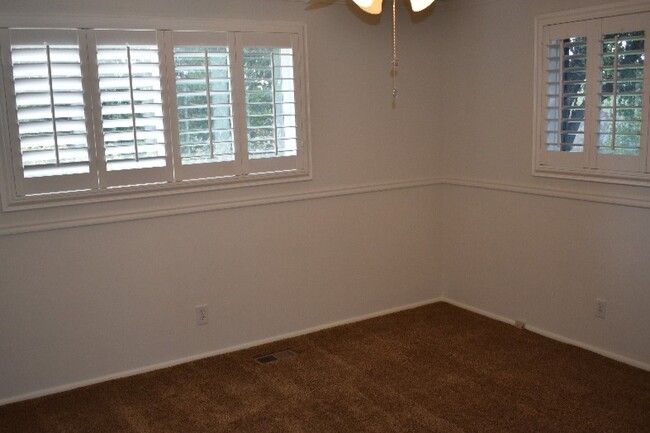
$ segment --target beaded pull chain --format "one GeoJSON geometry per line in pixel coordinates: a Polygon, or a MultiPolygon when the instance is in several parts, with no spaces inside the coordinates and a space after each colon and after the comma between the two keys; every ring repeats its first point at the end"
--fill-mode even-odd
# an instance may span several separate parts
{"type": "Polygon", "coordinates": [[[397,56],[397,48],[396,25],[396,0],[393,0],[392,11],[392,17],[393,47],[392,70],[392,74],[393,88],[392,93],[394,99],[397,95],[397,70],[399,63],[397,56]]]}

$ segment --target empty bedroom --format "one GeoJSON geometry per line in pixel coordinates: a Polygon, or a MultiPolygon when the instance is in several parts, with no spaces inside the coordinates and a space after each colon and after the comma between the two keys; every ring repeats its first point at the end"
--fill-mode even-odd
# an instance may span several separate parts
{"type": "Polygon", "coordinates": [[[562,0],[2,0],[0,10],[0,433],[33,432],[314,432],[590,432],[650,433],[650,130],[650,1],[562,0]]]}

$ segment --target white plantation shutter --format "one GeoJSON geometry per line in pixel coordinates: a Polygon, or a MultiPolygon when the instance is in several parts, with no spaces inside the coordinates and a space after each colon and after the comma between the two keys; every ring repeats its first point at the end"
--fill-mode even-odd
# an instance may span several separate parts
{"type": "Polygon", "coordinates": [[[298,39],[295,34],[259,34],[251,33],[238,36],[238,47],[241,63],[237,65],[242,74],[245,104],[242,110],[242,118],[246,119],[245,131],[240,132],[243,141],[247,143],[246,150],[248,157],[244,164],[247,173],[256,173],[302,169],[304,164],[302,143],[304,139],[299,123],[299,112],[304,108],[296,95],[304,84],[300,75],[296,72],[300,62],[298,39]]]}
{"type": "Polygon", "coordinates": [[[566,168],[582,168],[588,166],[588,156],[585,146],[592,128],[588,105],[592,97],[589,93],[588,81],[591,74],[591,50],[589,42],[596,34],[588,24],[572,23],[568,25],[559,25],[547,30],[545,36],[545,65],[546,91],[544,97],[545,126],[540,159],[542,164],[566,168]]]}
{"type": "Polygon", "coordinates": [[[603,39],[604,50],[601,54],[602,62],[601,70],[602,74],[600,89],[600,104],[598,151],[602,154],[625,155],[639,156],[641,143],[643,101],[644,43],[645,36],[643,31],[638,31],[605,35],[603,39]]]}
{"type": "Polygon", "coordinates": [[[12,30],[3,32],[3,61],[12,68],[5,68],[6,76],[13,78],[5,81],[10,131],[14,145],[13,153],[21,157],[14,160],[14,166],[19,166],[16,178],[18,195],[25,195],[64,191],[94,189],[97,185],[94,160],[94,147],[88,133],[92,130],[89,96],[84,93],[84,48],[83,33],[75,31],[55,30],[37,31],[12,30]]]}
{"type": "Polygon", "coordinates": [[[538,71],[538,91],[536,160],[535,173],[620,183],[646,183],[650,181],[648,145],[650,93],[650,78],[646,68],[647,47],[646,39],[650,31],[650,13],[629,13],[595,18],[592,13],[583,17],[562,17],[562,23],[544,25],[537,35],[542,37],[539,63],[544,69],[538,71]]]}
{"type": "Polygon", "coordinates": [[[171,39],[174,63],[173,67],[175,98],[171,98],[170,105],[172,113],[172,135],[177,141],[175,160],[175,170],[177,178],[181,180],[231,176],[241,174],[241,157],[236,150],[234,127],[231,70],[231,54],[233,47],[232,37],[225,33],[185,32],[171,32],[171,39]]]}
{"type": "Polygon", "coordinates": [[[549,46],[549,80],[548,84],[549,92],[548,132],[547,151],[584,152],[585,137],[587,70],[587,37],[574,37],[570,38],[553,40],[549,46]]]}
{"type": "Polygon", "coordinates": [[[166,133],[161,85],[161,72],[158,42],[159,34],[153,31],[130,32],[112,31],[94,31],[96,48],[92,54],[93,60],[97,67],[95,98],[101,107],[101,119],[95,121],[97,130],[103,132],[97,136],[100,159],[99,172],[103,187],[123,186],[171,181],[172,177],[170,144],[166,133]]]}
{"type": "Polygon", "coordinates": [[[306,88],[306,71],[302,56],[305,48],[302,39],[304,27],[283,25],[273,32],[186,30],[80,30],[0,29],[0,57],[2,68],[1,113],[8,128],[8,141],[0,134],[0,159],[8,181],[1,184],[4,206],[56,205],[67,202],[112,199],[125,190],[157,195],[169,188],[188,190],[215,188],[249,179],[257,183],[268,179],[307,179],[309,166],[306,88]]]}
{"type": "Polygon", "coordinates": [[[270,158],[296,155],[296,123],[295,100],[293,77],[292,50],[288,48],[244,47],[244,66],[245,92],[247,112],[248,150],[250,159],[270,158]]]}
{"type": "Polygon", "coordinates": [[[597,167],[603,169],[634,172],[646,172],[647,162],[648,138],[648,106],[647,97],[650,81],[646,68],[646,38],[650,31],[650,14],[638,14],[633,17],[604,19],[599,49],[598,118],[598,127],[596,143],[597,149],[597,167]]]}

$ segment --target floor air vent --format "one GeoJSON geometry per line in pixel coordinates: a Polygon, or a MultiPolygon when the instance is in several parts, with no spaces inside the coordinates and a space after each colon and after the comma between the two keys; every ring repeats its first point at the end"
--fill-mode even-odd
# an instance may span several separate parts
{"type": "Polygon", "coordinates": [[[297,354],[291,350],[286,350],[276,352],[269,354],[256,357],[255,358],[256,361],[261,364],[268,364],[291,358],[296,356],[297,354]]]}

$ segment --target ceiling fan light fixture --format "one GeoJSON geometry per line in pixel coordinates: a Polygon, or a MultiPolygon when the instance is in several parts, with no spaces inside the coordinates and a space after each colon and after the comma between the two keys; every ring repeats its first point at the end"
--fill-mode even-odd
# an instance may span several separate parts
{"type": "MultiPolygon", "coordinates": [[[[371,14],[380,14],[382,11],[382,6],[383,0],[353,0],[355,4],[356,4],[364,11],[371,14]]],[[[411,6],[414,12],[419,12],[425,9],[431,5],[436,0],[410,0],[411,6]]]]}
{"type": "MultiPolygon", "coordinates": [[[[397,55],[397,42],[396,29],[397,25],[396,12],[396,4],[397,0],[392,0],[392,20],[393,54],[391,63],[392,67],[393,91],[393,98],[395,98],[397,94],[397,87],[396,83],[397,79],[397,70],[399,62],[397,55]]],[[[383,0],[352,0],[356,5],[365,12],[371,14],[380,14],[382,11],[383,0]]],[[[430,6],[436,0],[410,0],[411,7],[414,12],[419,12],[430,6]]]]}

